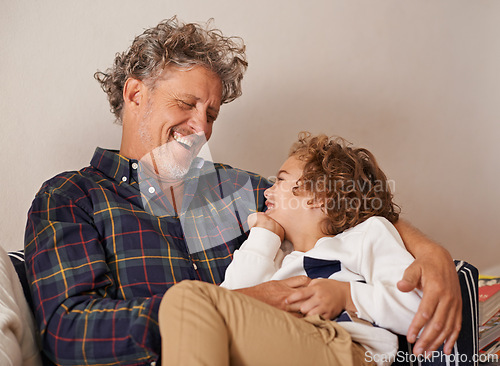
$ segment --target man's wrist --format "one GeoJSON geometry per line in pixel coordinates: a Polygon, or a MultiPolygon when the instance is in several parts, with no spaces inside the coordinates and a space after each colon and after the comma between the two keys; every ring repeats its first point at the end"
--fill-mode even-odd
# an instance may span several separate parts
{"type": "Polygon", "coordinates": [[[451,261],[453,260],[451,255],[449,251],[440,245],[428,239],[427,241],[422,243],[421,247],[416,250],[415,258],[445,258],[451,261]]]}

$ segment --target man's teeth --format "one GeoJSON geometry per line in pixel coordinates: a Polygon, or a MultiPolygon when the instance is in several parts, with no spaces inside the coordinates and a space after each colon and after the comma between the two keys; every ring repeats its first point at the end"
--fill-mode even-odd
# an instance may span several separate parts
{"type": "Polygon", "coordinates": [[[184,137],[181,135],[177,133],[174,133],[173,136],[176,141],[181,143],[189,147],[192,147],[193,143],[193,141],[184,137]]]}

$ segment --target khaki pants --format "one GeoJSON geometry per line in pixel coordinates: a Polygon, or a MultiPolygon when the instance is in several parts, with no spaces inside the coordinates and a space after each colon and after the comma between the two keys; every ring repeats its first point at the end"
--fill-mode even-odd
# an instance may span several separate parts
{"type": "Polygon", "coordinates": [[[349,334],[335,322],[323,320],[318,316],[299,318],[245,295],[210,284],[197,281],[183,281],[167,291],[160,306],[159,319],[162,342],[162,365],[185,366],[206,365],[210,366],[243,365],[259,366],[272,365],[354,366],[372,364],[364,361],[365,348],[356,343],[352,342],[349,334]]]}

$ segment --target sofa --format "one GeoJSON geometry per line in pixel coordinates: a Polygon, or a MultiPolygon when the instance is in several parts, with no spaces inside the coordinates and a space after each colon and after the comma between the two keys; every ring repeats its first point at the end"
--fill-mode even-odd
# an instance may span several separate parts
{"type": "MultiPolygon", "coordinates": [[[[428,359],[423,359],[412,354],[412,344],[408,343],[405,336],[399,334],[399,350],[394,361],[393,365],[398,366],[477,366],[478,342],[478,270],[472,265],[463,261],[455,261],[455,263],[461,287],[463,304],[462,311],[462,328],[458,339],[454,347],[454,352],[449,356],[444,355],[442,351],[442,346],[428,359]]],[[[16,271],[23,289],[24,295],[30,308],[33,306],[27,278],[23,251],[17,251],[8,253],[16,271]]],[[[51,362],[42,356],[43,365],[53,365],[51,362]]]]}

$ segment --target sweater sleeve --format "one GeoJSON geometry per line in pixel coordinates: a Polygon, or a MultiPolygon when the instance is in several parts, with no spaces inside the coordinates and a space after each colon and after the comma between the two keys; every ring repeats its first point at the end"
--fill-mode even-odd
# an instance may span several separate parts
{"type": "Polygon", "coordinates": [[[235,251],[233,255],[233,260],[226,270],[225,279],[221,286],[232,290],[242,288],[254,286],[263,282],[270,280],[273,275],[277,270],[274,260],[281,244],[279,236],[265,228],[255,227],[250,230],[249,238],[241,245],[240,249],[235,251]]]}
{"type": "Polygon", "coordinates": [[[421,298],[421,292],[417,290],[405,294],[397,289],[397,282],[401,279],[406,268],[415,260],[406,249],[397,231],[391,223],[383,218],[375,217],[370,219],[363,241],[362,253],[359,263],[360,274],[365,278],[366,283],[358,282],[351,282],[351,297],[357,309],[358,317],[399,334],[406,335],[409,326],[418,308],[421,298]]]}

